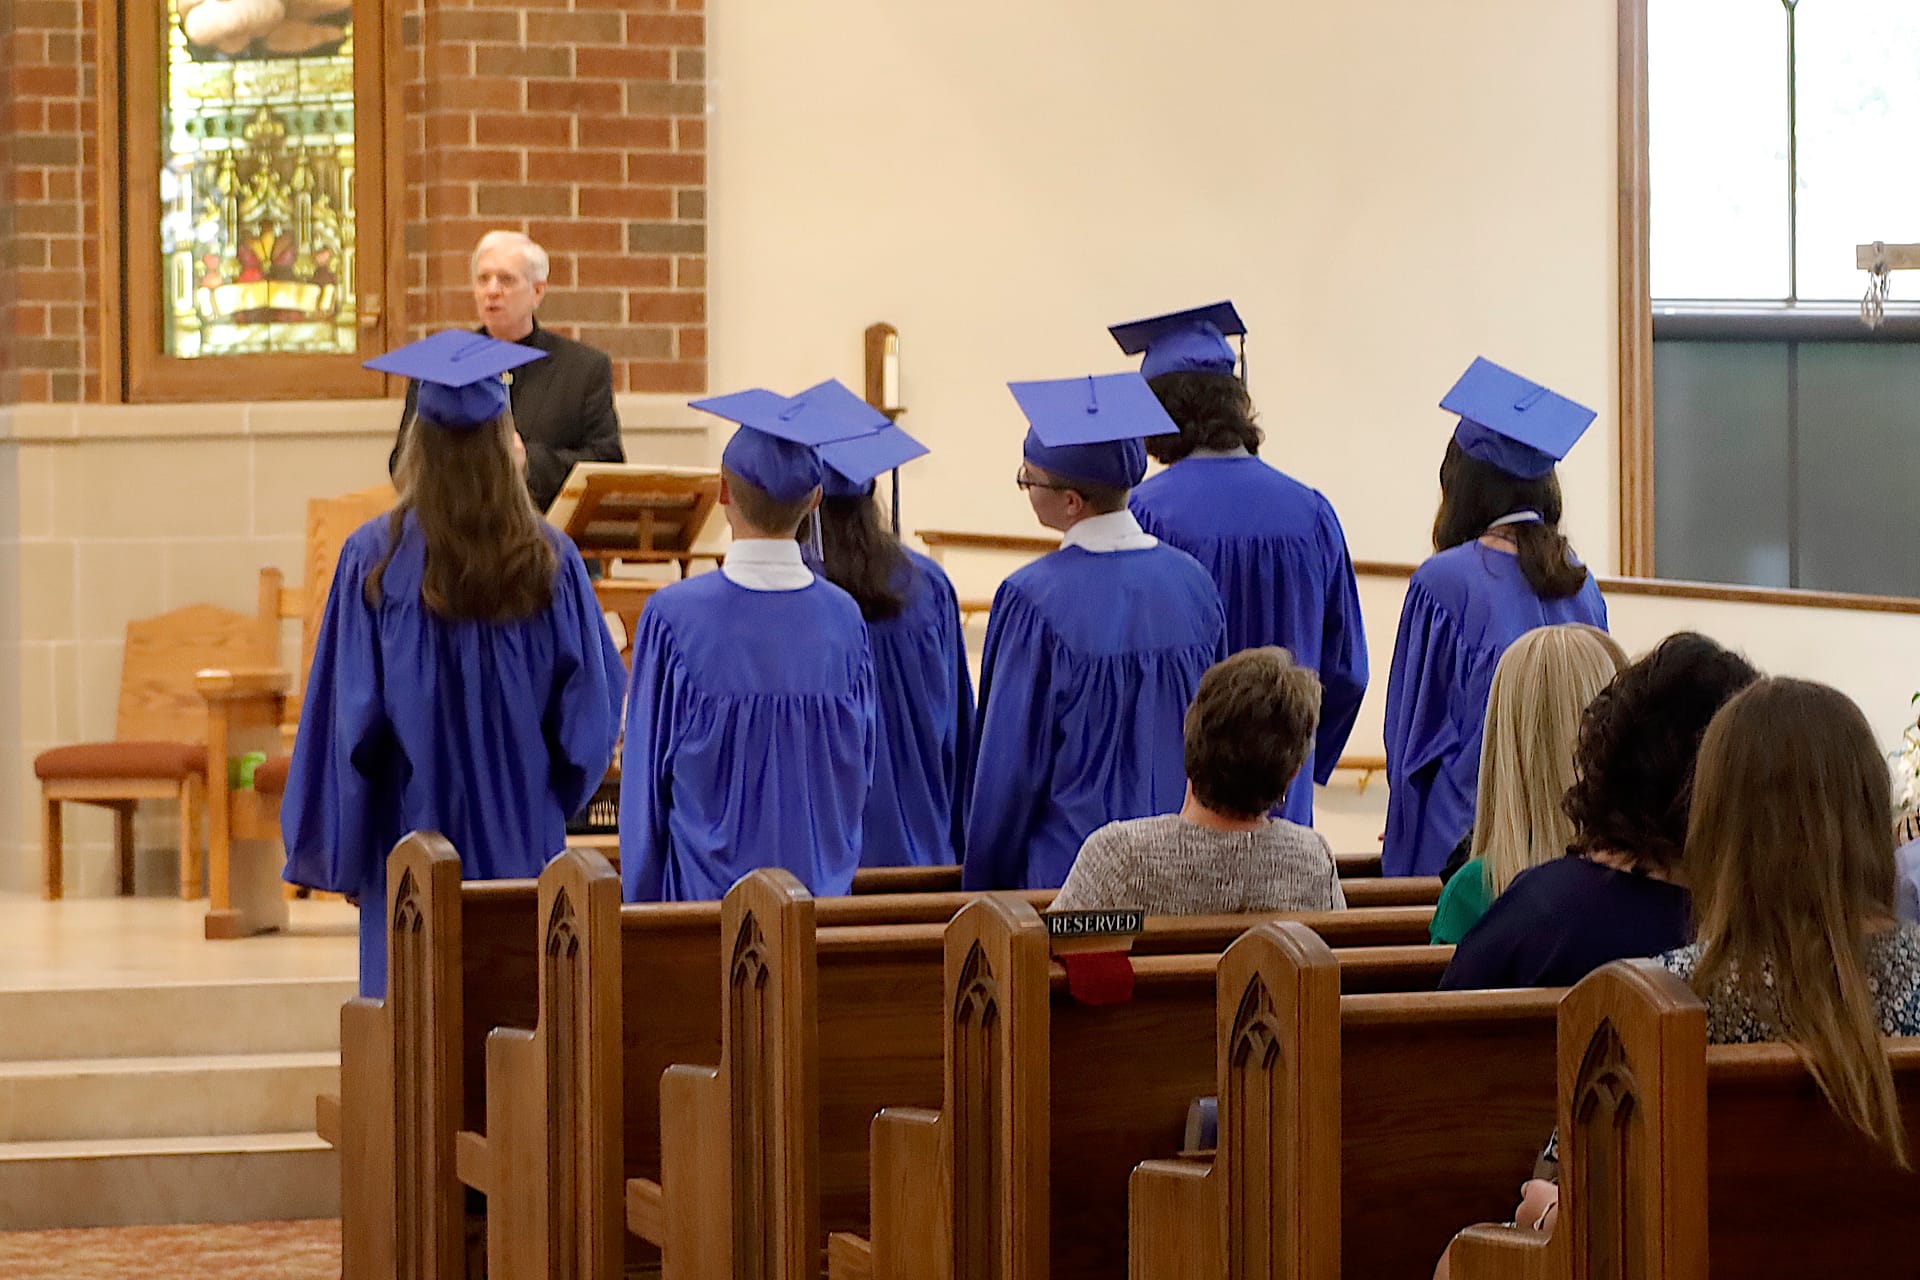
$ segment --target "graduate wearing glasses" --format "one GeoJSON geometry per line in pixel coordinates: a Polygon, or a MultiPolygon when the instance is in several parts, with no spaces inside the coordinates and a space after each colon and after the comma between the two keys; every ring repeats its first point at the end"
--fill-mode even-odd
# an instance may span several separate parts
{"type": "Polygon", "coordinates": [[[1389,680],[1384,727],[1389,795],[1381,867],[1387,875],[1436,875],[1473,825],[1484,723],[1494,671],[1507,647],[1525,632],[1546,625],[1585,623],[1606,630],[1607,610],[1596,583],[1559,530],[1563,506],[1555,468],[1595,418],[1595,412],[1482,358],[1476,360],[1440,404],[1460,418],[1440,468],[1442,497],[1433,532],[1435,551],[1414,573],[1404,602],[1389,680]]]}
{"type": "Polygon", "coordinates": [[[1138,373],[1011,385],[1030,426],[1017,479],[1041,524],[1062,532],[1062,548],[1010,574],[995,594],[982,664],[979,727],[963,876],[967,889],[1058,888],[1087,836],[1108,822],[1175,812],[1185,797],[1182,720],[1202,677],[1226,650],[1224,612],[1213,581],[1193,558],[1144,532],[1127,507],[1128,494],[1145,472],[1143,437],[1171,432],[1172,423],[1138,373]]]}

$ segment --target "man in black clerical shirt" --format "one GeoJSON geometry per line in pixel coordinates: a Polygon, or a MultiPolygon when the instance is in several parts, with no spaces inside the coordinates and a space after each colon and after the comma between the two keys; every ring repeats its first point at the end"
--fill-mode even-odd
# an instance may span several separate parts
{"type": "MultiPolygon", "coordinates": [[[[509,389],[518,451],[524,450],[526,483],[535,505],[543,512],[551,505],[576,461],[625,461],[613,396],[611,364],[605,353],[540,327],[534,314],[547,289],[548,256],[538,244],[518,232],[492,231],[481,238],[472,258],[473,292],[481,331],[498,340],[520,343],[546,352],[548,357],[513,370],[509,389]]],[[[409,383],[400,428],[402,436],[413,413],[417,384],[409,383]]],[[[398,461],[399,438],[389,459],[390,474],[398,461]]]]}

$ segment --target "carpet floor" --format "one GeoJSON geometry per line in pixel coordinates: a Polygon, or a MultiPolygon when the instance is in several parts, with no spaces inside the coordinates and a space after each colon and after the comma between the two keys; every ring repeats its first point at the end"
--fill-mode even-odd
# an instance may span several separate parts
{"type": "Polygon", "coordinates": [[[0,1232],[0,1275],[9,1280],[236,1280],[338,1280],[341,1268],[339,1222],[332,1220],[0,1232]]]}

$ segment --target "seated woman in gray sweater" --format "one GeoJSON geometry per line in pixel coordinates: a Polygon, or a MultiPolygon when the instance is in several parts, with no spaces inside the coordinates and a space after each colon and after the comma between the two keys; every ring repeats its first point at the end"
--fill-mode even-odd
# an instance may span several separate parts
{"type": "Polygon", "coordinates": [[[1087,837],[1053,905],[1055,910],[1139,907],[1151,915],[1235,913],[1268,910],[1317,910],[1345,907],[1335,862],[1327,842],[1310,828],[1267,816],[1281,803],[1313,740],[1319,715],[1320,683],[1314,671],[1295,665],[1285,648],[1265,647],[1241,651],[1209,669],[1184,719],[1185,800],[1179,814],[1110,823],[1087,837]]]}

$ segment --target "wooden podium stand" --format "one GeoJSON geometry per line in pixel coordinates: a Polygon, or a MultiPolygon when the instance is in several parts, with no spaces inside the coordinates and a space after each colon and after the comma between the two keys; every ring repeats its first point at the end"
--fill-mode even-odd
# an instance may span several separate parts
{"type": "Polygon", "coordinates": [[[620,616],[630,638],[647,599],[663,584],[659,581],[616,577],[615,568],[622,564],[674,564],[684,579],[694,559],[719,559],[722,552],[707,528],[714,518],[721,481],[717,470],[659,465],[585,462],[576,464],[548,512],[547,520],[571,536],[585,560],[603,571],[594,588],[603,608],[620,616]]]}
{"type": "Polygon", "coordinates": [[[290,914],[279,876],[286,858],[280,841],[279,796],[266,796],[249,788],[235,790],[228,784],[227,761],[253,751],[267,758],[281,751],[281,723],[290,677],[286,671],[208,669],[197,674],[196,687],[208,705],[209,910],[204,923],[208,940],[232,939],[285,928],[290,914]]]}

